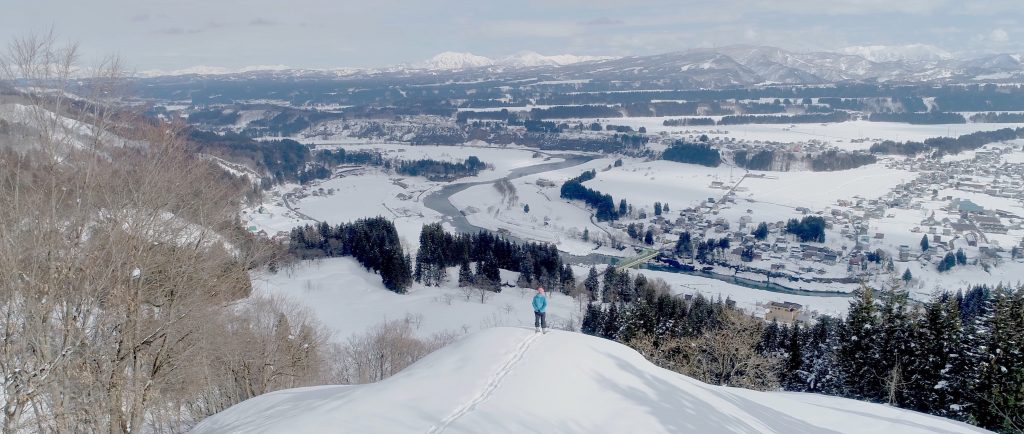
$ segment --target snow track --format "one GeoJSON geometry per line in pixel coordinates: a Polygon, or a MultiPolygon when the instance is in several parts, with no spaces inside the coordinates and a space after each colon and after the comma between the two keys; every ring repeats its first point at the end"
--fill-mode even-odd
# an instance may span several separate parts
{"type": "Polygon", "coordinates": [[[535,333],[525,339],[518,345],[513,353],[490,378],[484,388],[475,396],[460,406],[438,424],[431,427],[427,434],[438,434],[443,432],[453,423],[461,417],[470,412],[493,395],[496,390],[500,387],[504,379],[523,358],[531,345],[535,341],[543,334],[541,333],[535,333]]]}

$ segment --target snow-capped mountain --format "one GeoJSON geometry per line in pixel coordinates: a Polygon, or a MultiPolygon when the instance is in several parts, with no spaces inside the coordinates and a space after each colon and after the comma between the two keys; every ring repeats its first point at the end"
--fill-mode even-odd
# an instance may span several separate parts
{"type": "Polygon", "coordinates": [[[476,55],[466,52],[457,52],[447,51],[436,55],[427,60],[414,65],[414,68],[430,70],[458,70],[490,66],[495,64],[494,60],[483,56],[476,55]]]}
{"type": "MultiPolygon", "coordinates": [[[[948,53],[928,45],[848,47],[840,52],[796,52],[768,46],[737,45],[717,48],[708,48],[653,55],[615,58],[597,56],[545,55],[527,51],[499,58],[491,58],[463,52],[443,52],[423,62],[375,69],[288,69],[282,66],[268,66],[236,69],[197,67],[159,75],[213,75],[236,74],[244,76],[322,78],[328,79],[346,76],[370,76],[386,78],[435,80],[439,76],[449,79],[526,80],[542,75],[551,80],[575,80],[580,79],[615,82],[632,82],[639,85],[681,88],[711,88],[768,84],[823,84],[847,81],[864,81],[918,83],[926,82],[1019,81],[1024,75],[1024,64],[1019,54],[989,54],[966,60],[954,58],[948,53]]],[[[147,73],[142,76],[158,75],[147,73]]]]}
{"type": "Polygon", "coordinates": [[[425,61],[412,65],[414,68],[435,71],[448,71],[495,66],[506,68],[529,68],[550,66],[555,67],[591,61],[612,59],[607,56],[582,56],[567,54],[549,56],[530,51],[524,51],[515,54],[494,59],[465,52],[449,52],[441,53],[425,61]]]}
{"type": "Polygon", "coordinates": [[[243,73],[261,71],[285,71],[295,69],[285,65],[256,65],[237,68],[231,68],[218,66],[200,65],[170,71],[158,70],[146,70],[137,72],[136,76],[143,77],[173,76],[188,75],[222,75],[243,73]]]}
{"type": "Polygon", "coordinates": [[[571,332],[555,331],[544,335],[520,328],[491,328],[470,335],[430,355],[396,375],[377,383],[355,386],[324,386],[278,391],[242,402],[201,422],[192,433],[265,433],[288,432],[317,433],[342,432],[365,433],[515,433],[538,432],[583,433],[817,433],[980,433],[988,431],[959,422],[884,405],[807,393],[762,392],[712,385],[654,366],[632,349],[612,341],[571,332]]]}
{"type": "Polygon", "coordinates": [[[525,51],[500,58],[495,62],[499,65],[518,68],[548,66],[561,66],[591,61],[612,59],[612,57],[606,56],[581,56],[568,54],[556,55],[544,55],[530,51],[525,51]]]}
{"type": "Polygon", "coordinates": [[[851,46],[839,50],[842,54],[856,55],[873,62],[888,62],[909,61],[913,62],[924,61],[941,61],[952,60],[954,57],[951,53],[934,46],[926,44],[909,44],[907,45],[885,45],[851,46]]]}

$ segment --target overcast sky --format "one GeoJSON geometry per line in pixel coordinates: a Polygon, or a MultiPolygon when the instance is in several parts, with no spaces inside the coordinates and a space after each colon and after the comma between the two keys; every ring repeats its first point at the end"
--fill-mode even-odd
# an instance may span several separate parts
{"type": "Polygon", "coordinates": [[[171,70],[199,65],[235,68],[253,65],[284,65],[315,68],[379,66],[421,61],[443,51],[467,51],[493,58],[529,49],[544,54],[620,55],[649,54],[728,44],[764,44],[802,51],[836,49],[852,45],[896,45],[922,43],[961,53],[992,52],[1024,52],[1024,8],[1021,0],[725,0],[703,1],[677,0],[375,0],[363,1],[339,0],[1,0],[0,35],[5,40],[32,32],[42,32],[52,27],[61,37],[79,42],[87,60],[111,53],[121,54],[136,70],[171,70]]]}

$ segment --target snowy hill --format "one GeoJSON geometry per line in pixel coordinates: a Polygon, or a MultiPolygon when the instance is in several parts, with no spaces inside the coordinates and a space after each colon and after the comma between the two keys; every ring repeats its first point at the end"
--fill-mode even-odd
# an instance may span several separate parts
{"type": "Polygon", "coordinates": [[[449,51],[438,54],[427,60],[414,65],[415,68],[428,70],[445,71],[451,71],[494,66],[509,68],[530,68],[546,66],[561,66],[596,60],[606,60],[612,58],[599,56],[580,56],[568,54],[549,56],[530,51],[525,51],[495,59],[464,52],[453,52],[449,51]]]}
{"type": "Polygon", "coordinates": [[[576,333],[557,331],[544,335],[520,328],[495,328],[475,333],[428,356],[397,375],[377,383],[358,386],[326,386],[279,391],[245,401],[201,422],[193,433],[292,432],[415,433],[520,433],[544,431],[566,433],[624,432],[763,433],[962,433],[987,431],[949,420],[876,404],[810,394],[760,392],[709,385],[654,366],[635,351],[613,342],[576,333]]]}
{"type": "Polygon", "coordinates": [[[954,58],[952,54],[935,46],[924,44],[910,44],[906,45],[882,45],[852,46],[841,49],[841,53],[860,56],[872,62],[917,61],[937,61],[950,60],[954,58]]]}
{"type": "Polygon", "coordinates": [[[466,52],[464,53],[447,51],[439,54],[417,65],[418,68],[430,70],[457,70],[490,66],[495,63],[492,59],[466,52]]]}

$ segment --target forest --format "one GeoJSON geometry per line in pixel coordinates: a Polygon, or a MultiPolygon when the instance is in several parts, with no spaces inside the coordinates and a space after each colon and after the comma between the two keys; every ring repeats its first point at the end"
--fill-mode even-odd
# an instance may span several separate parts
{"type": "Polygon", "coordinates": [[[962,135],[956,138],[948,137],[936,137],[927,139],[923,142],[910,141],[904,142],[898,142],[887,140],[873,144],[870,148],[870,153],[897,155],[914,155],[929,151],[934,151],[944,154],[956,154],[963,151],[976,149],[990,143],[1011,140],[1024,137],[1024,128],[1004,128],[999,130],[987,131],[981,131],[962,135]]]}
{"type": "Polygon", "coordinates": [[[729,300],[709,300],[699,294],[684,299],[670,295],[666,283],[616,271],[599,280],[597,271],[592,269],[582,289],[595,302],[588,304],[580,329],[585,333],[618,341],[635,348],[655,364],[710,383],[757,389],[819,393],[892,405],[958,420],[1001,432],[1019,432],[1024,425],[1024,409],[1018,404],[1024,400],[1024,344],[1017,337],[1024,333],[1024,287],[977,287],[954,293],[944,292],[923,303],[912,302],[901,282],[885,289],[860,288],[853,293],[846,319],[820,315],[812,325],[767,323],[735,309],[729,300]]]}
{"type": "Polygon", "coordinates": [[[583,185],[583,182],[596,178],[596,171],[592,169],[583,173],[579,176],[566,181],[562,186],[560,190],[560,197],[564,199],[575,200],[582,200],[595,210],[595,218],[600,221],[616,220],[619,216],[612,196],[604,194],[583,185]]]}
{"type": "Polygon", "coordinates": [[[394,164],[394,168],[397,173],[410,176],[422,176],[432,181],[450,181],[464,177],[477,175],[480,171],[488,166],[476,156],[470,156],[465,161],[458,163],[430,159],[410,160],[400,160],[394,164]]]}
{"type": "Polygon", "coordinates": [[[826,224],[822,217],[814,216],[806,216],[798,220],[794,218],[787,221],[785,231],[796,236],[802,242],[825,242],[825,235],[824,231],[826,224]]]}
{"type": "Polygon", "coordinates": [[[960,113],[942,112],[932,112],[912,112],[890,113],[873,113],[869,116],[868,120],[872,122],[900,122],[912,124],[963,124],[968,122],[960,113]]]}
{"type": "Polygon", "coordinates": [[[828,113],[798,114],[790,115],[731,115],[722,117],[719,121],[717,125],[759,124],[785,124],[808,123],[819,123],[842,122],[848,121],[852,118],[849,113],[845,111],[838,110],[828,113]]]}
{"type": "Polygon", "coordinates": [[[549,290],[568,294],[576,284],[571,267],[563,262],[555,246],[549,244],[531,243],[517,243],[484,231],[471,234],[452,234],[445,232],[440,223],[423,225],[420,236],[420,247],[416,256],[414,276],[417,281],[429,286],[440,286],[446,277],[448,267],[459,267],[459,286],[475,285],[493,291],[501,291],[501,284],[498,270],[503,269],[521,272],[518,286],[532,288],[543,286],[549,290]],[[470,269],[471,263],[476,263],[476,272],[472,273],[470,269]]]}
{"type": "Polygon", "coordinates": [[[404,293],[411,285],[413,280],[410,256],[404,252],[393,222],[382,217],[358,219],[354,222],[332,226],[324,222],[314,225],[293,228],[290,233],[288,247],[290,253],[300,259],[308,259],[349,256],[354,258],[368,270],[379,273],[385,288],[397,293],[404,293]]]}
{"type": "Polygon", "coordinates": [[[858,152],[848,152],[832,149],[813,156],[810,161],[812,171],[835,171],[852,169],[877,162],[877,157],[868,153],[858,152]]]}
{"type": "Polygon", "coordinates": [[[705,143],[696,144],[677,141],[664,151],[661,158],[665,160],[683,163],[696,164],[711,167],[718,167],[721,163],[721,157],[718,150],[705,143]]]}

